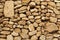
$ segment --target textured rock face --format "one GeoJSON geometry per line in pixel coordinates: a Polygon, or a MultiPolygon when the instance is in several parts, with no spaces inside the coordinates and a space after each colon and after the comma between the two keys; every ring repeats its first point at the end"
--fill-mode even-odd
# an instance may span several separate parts
{"type": "Polygon", "coordinates": [[[60,40],[60,0],[0,0],[0,40],[60,40]]]}

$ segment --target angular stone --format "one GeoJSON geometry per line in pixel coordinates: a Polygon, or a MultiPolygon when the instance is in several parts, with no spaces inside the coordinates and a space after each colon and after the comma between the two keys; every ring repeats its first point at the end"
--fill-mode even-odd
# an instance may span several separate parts
{"type": "Polygon", "coordinates": [[[14,15],[14,2],[12,1],[6,1],[5,3],[4,12],[4,16],[7,17],[13,17],[14,15]]]}

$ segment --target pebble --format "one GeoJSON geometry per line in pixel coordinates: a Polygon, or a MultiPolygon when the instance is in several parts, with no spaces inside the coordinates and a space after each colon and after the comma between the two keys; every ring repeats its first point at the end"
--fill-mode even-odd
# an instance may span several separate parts
{"type": "Polygon", "coordinates": [[[57,18],[51,17],[50,16],[50,21],[53,22],[57,22],[57,18]]]}
{"type": "Polygon", "coordinates": [[[30,10],[33,14],[33,12],[37,12],[38,11],[36,8],[30,10]]]}
{"type": "Polygon", "coordinates": [[[16,36],[20,35],[19,34],[13,31],[11,34],[11,35],[16,36]]]}
{"type": "Polygon", "coordinates": [[[38,25],[35,21],[33,24],[34,27],[38,27],[38,25]]]}
{"type": "Polygon", "coordinates": [[[3,11],[3,9],[0,9],[0,13],[4,12],[3,11]]]}
{"type": "Polygon", "coordinates": [[[41,2],[41,5],[47,5],[47,2],[41,2]]]}
{"type": "Polygon", "coordinates": [[[60,34],[53,34],[54,37],[59,37],[60,35],[60,34]]]}
{"type": "Polygon", "coordinates": [[[35,30],[33,24],[30,24],[29,26],[29,30],[32,31],[34,31],[35,30]]]}
{"type": "Polygon", "coordinates": [[[13,30],[17,33],[20,33],[21,32],[20,28],[16,28],[13,30]]]}
{"type": "Polygon", "coordinates": [[[12,1],[6,1],[5,3],[4,12],[4,16],[7,17],[13,17],[14,15],[14,2],[12,1]]]}
{"type": "Polygon", "coordinates": [[[46,26],[46,31],[51,32],[58,30],[58,28],[56,24],[52,23],[47,23],[46,26]]]}
{"type": "Polygon", "coordinates": [[[55,13],[56,14],[60,14],[60,10],[59,12],[56,8],[53,8],[53,10],[55,13]]]}
{"type": "Polygon", "coordinates": [[[3,5],[0,5],[0,8],[3,8],[3,5]]]}
{"type": "Polygon", "coordinates": [[[1,34],[7,35],[10,34],[10,31],[1,31],[1,34]]]}
{"type": "Polygon", "coordinates": [[[53,40],[58,40],[58,38],[53,38],[53,40]]]}
{"type": "Polygon", "coordinates": [[[28,19],[33,19],[35,17],[33,16],[28,16],[28,19]]]}
{"type": "Polygon", "coordinates": [[[34,2],[30,2],[29,6],[30,5],[31,6],[35,6],[37,4],[34,2]]]}
{"type": "Polygon", "coordinates": [[[35,16],[35,19],[40,19],[42,17],[40,16],[35,16]]]}
{"type": "Polygon", "coordinates": [[[46,40],[45,35],[41,35],[39,39],[41,40],[45,40],[45,38],[46,40]]]}
{"type": "Polygon", "coordinates": [[[26,33],[28,33],[28,30],[26,29],[22,29],[22,33],[28,34],[26,33]]]}
{"type": "Polygon", "coordinates": [[[7,38],[7,40],[13,40],[13,36],[12,35],[8,35],[7,38]]]}
{"type": "Polygon", "coordinates": [[[36,34],[37,37],[41,36],[41,31],[38,31],[36,34]]]}
{"type": "Polygon", "coordinates": [[[56,7],[56,4],[53,2],[48,2],[48,6],[49,5],[53,7],[56,7]]]}
{"type": "Polygon", "coordinates": [[[6,30],[7,31],[11,29],[7,27],[3,27],[2,30],[6,30]]]}
{"type": "Polygon", "coordinates": [[[41,9],[47,8],[43,5],[41,5],[41,9]]]}
{"type": "Polygon", "coordinates": [[[5,40],[7,39],[0,38],[0,40],[5,40]]]}
{"type": "Polygon", "coordinates": [[[24,38],[29,38],[29,35],[24,33],[20,33],[21,37],[24,38]]]}
{"type": "Polygon", "coordinates": [[[20,12],[27,9],[27,6],[23,6],[19,9],[18,9],[20,12]]]}
{"type": "Polygon", "coordinates": [[[60,18],[60,15],[58,14],[55,16],[58,18],[60,18]]]}
{"type": "Polygon", "coordinates": [[[5,35],[0,35],[1,38],[5,38],[7,36],[5,35]]]}
{"type": "Polygon", "coordinates": [[[17,36],[19,37],[15,37],[14,40],[21,40],[21,37],[17,36]]]}
{"type": "Polygon", "coordinates": [[[29,32],[30,37],[31,36],[37,33],[37,30],[36,30],[29,32]]]}
{"type": "Polygon", "coordinates": [[[22,0],[23,5],[24,5],[30,2],[30,0],[22,0]]]}
{"type": "Polygon", "coordinates": [[[20,14],[20,18],[26,17],[26,15],[24,14],[20,14]]]}
{"type": "Polygon", "coordinates": [[[31,37],[31,40],[37,40],[38,39],[36,35],[35,35],[31,37]]]}

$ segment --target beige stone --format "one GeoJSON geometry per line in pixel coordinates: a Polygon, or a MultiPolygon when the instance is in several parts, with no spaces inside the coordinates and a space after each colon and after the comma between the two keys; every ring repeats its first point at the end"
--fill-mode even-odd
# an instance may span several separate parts
{"type": "Polygon", "coordinates": [[[7,38],[7,40],[13,40],[13,36],[12,35],[8,35],[7,38]]]}
{"type": "Polygon", "coordinates": [[[2,30],[9,30],[11,29],[7,27],[3,27],[2,30]]]}
{"type": "Polygon", "coordinates": [[[4,12],[4,16],[7,17],[13,17],[14,15],[14,2],[12,1],[6,1],[5,3],[4,12]]]}
{"type": "Polygon", "coordinates": [[[4,12],[3,11],[3,9],[0,9],[0,13],[4,12]]]}
{"type": "Polygon", "coordinates": [[[29,32],[30,37],[31,36],[37,33],[37,30],[36,30],[29,32]]]}
{"type": "Polygon", "coordinates": [[[23,26],[19,25],[16,26],[19,28],[23,28],[23,26]]]}
{"type": "Polygon", "coordinates": [[[40,19],[42,17],[40,16],[36,16],[35,19],[40,19]]]}
{"type": "Polygon", "coordinates": [[[28,30],[26,29],[22,29],[22,33],[27,34],[28,32],[28,30]]]}
{"type": "Polygon", "coordinates": [[[31,37],[31,40],[37,40],[39,38],[35,35],[31,37]]]}
{"type": "Polygon", "coordinates": [[[41,40],[45,40],[45,38],[46,40],[45,35],[41,35],[39,39],[41,40]]]}
{"type": "Polygon", "coordinates": [[[55,33],[55,34],[52,35],[55,37],[59,37],[60,35],[60,34],[55,33]]]}
{"type": "Polygon", "coordinates": [[[23,6],[19,9],[18,9],[20,12],[27,9],[27,6],[23,6]]]}
{"type": "Polygon", "coordinates": [[[56,7],[56,4],[53,2],[48,2],[48,6],[49,5],[53,7],[56,7]]]}
{"type": "Polygon", "coordinates": [[[41,5],[47,5],[47,2],[41,2],[41,5]]]}
{"type": "Polygon", "coordinates": [[[54,2],[60,2],[60,0],[54,0],[54,2]]]}
{"type": "Polygon", "coordinates": [[[33,24],[30,24],[29,26],[29,30],[32,31],[34,31],[35,30],[33,24]]]}
{"type": "Polygon", "coordinates": [[[55,16],[58,18],[60,18],[60,15],[59,14],[55,16]]]}
{"type": "Polygon", "coordinates": [[[5,40],[7,39],[1,38],[0,39],[1,40],[5,40]]]}
{"type": "Polygon", "coordinates": [[[47,8],[43,5],[41,5],[41,9],[47,8]]]}
{"type": "Polygon", "coordinates": [[[35,3],[39,5],[40,4],[40,0],[35,0],[35,3]]]}
{"type": "Polygon", "coordinates": [[[31,6],[35,6],[36,5],[35,2],[30,2],[29,6],[30,5],[31,6]]]}
{"type": "Polygon", "coordinates": [[[59,12],[56,8],[53,8],[53,10],[55,13],[56,14],[60,14],[60,10],[59,12]]]}
{"type": "Polygon", "coordinates": [[[46,26],[46,31],[51,32],[58,30],[58,28],[56,24],[52,23],[47,23],[46,26]]]}
{"type": "Polygon", "coordinates": [[[53,38],[53,40],[58,40],[58,38],[53,38]]]}
{"type": "Polygon", "coordinates": [[[35,16],[39,15],[39,14],[34,12],[34,13],[31,14],[35,16]]]}
{"type": "Polygon", "coordinates": [[[1,31],[1,34],[5,34],[6,35],[10,34],[10,31],[1,31]]]}
{"type": "Polygon", "coordinates": [[[22,0],[22,3],[26,4],[30,2],[30,0],[22,0]]]}
{"type": "Polygon", "coordinates": [[[36,34],[37,37],[41,36],[41,31],[38,31],[36,34]]]}
{"type": "Polygon", "coordinates": [[[38,27],[38,25],[35,21],[33,24],[34,27],[38,27]]]}
{"type": "Polygon", "coordinates": [[[3,8],[3,5],[0,4],[0,8],[3,8]]]}
{"type": "Polygon", "coordinates": [[[20,35],[14,31],[11,33],[11,35],[16,36],[20,35]]]}
{"type": "Polygon", "coordinates": [[[22,18],[22,20],[28,20],[28,18],[22,18]]]}
{"type": "Polygon", "coordinates": [[[33,12],[37,12],[38,11],[36,8],[30,10],[33,14],[33,12]]]}
{"type": "Polygon", "coordinates": [[[20,28],[15,28],[15,30],[13,30],[17,33],[20,33],[21,32],[20,28]]]}
{"type": "Polygon", "coordinates": [[[27,16],[24,14],[20,14],[20,18],[25,17],[27,16]]]}
{"type": "Polygon", "coordinates": [[[5,38],[7,36],[5,35],[0,35],[1,38],[5,38]]]}
{"type": "Polygon", "coordinates": [[[28,16],[28,19],[33,19],[35,17],[33,16],[28,16]]]}
{"type": "Polygon", "coordinates": [[[29,35],[24,33],[20,33],[21,37],[24,38],[29,38],[29,35]]]}
{"type": "Polygon", "coordinates": [[[15,37],[14,40],[21,40],[21,37],[17,36],[19,37],[15,37]]]}
{"type": "Polygon", "coordinates": [[[53,17],[50,17],[50,21],[53,22],[57,22],[57,18],[53,17]]]}

